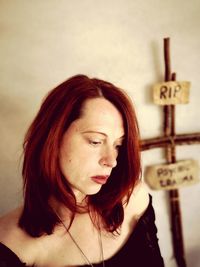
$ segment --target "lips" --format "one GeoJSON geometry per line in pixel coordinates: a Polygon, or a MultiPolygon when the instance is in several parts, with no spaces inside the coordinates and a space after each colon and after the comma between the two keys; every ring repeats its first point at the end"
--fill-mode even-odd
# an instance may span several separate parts
{"type": "Polygon", "coordinates": [[[94,176],[90,178],[96,183],[99,184],[105,184],[107,181],[109,176],[107,175],[103,176],[94,176]]]}

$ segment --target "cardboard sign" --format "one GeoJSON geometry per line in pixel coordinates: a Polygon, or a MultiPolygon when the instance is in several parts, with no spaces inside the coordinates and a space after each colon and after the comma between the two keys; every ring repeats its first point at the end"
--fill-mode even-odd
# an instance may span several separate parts
{"type": "Polygon", "coordinates": [[[167,105],[184,104],[189,102],[189,96],[190,82],[185,81],[179,82],[174,81],[170,81],[168,82],[160,83],[156,84],[153,88],[153,95],[154,103],[160,105],[167,105]]]}
{"type": "Polygon", "coordinates": [[[150,166],[146,168],[145,173],[145,180],[150,187],[151,189],[158,190],[162,189],[167,190],[176,189],[180,187],[185,186],[191,185],[196,183],[199,182],[198,173],[199,169],[198,164],[198,162],[194,160],[184,160],[176,163],[170,164],[166,164],[150,166]]]}

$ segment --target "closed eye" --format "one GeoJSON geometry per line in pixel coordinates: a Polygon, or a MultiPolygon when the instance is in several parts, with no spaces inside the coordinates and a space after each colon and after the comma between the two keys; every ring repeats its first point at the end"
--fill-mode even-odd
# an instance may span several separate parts
{"type": "Polygon", "coordinates": [[[102,143],[102,141],[89,140],[89,144],[95,146],[101,145],[102,143]]]}

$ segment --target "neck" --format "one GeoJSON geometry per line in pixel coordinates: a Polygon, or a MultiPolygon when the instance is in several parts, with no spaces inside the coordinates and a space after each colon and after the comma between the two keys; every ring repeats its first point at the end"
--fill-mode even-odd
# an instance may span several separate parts
{"type": "Polygon", "coordinates": [[[79,205],[84,205],[87,199],[87,195],[83,194],[83,193],[76,189],[72,188],[72,190],[74,194],[77,204],[77,205],[81,204],[79,205]]]}
{"type": "MultiPolygon", "coordinates": [[[[73,211],[72,211],[62,203],[53,197],[51,197],[49,201],[50,205],[53,209],[57,215],[59,215],[60,218],[66,222],[67,221],[74,215],[73,211]]],[[[76,209],[75,214],[81,213],[80,214],[84,213],[88,213],[88,198],[86,197],[80,202],[76,201],[76,209]]]]}

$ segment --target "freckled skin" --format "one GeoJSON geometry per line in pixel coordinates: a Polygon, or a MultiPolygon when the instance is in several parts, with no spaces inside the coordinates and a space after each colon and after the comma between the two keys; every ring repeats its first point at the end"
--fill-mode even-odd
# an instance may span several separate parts
{"type": "Polygon", "coordinates": [[[121,144],[120,138],[124,135],[123,119],[120,113],[111,102],[103,98],[97,98],[95,99],[91,99],[86,101],[83,107],[83,115],[78,119],[72,123],[64,135],[61,146],[60,155],[60,166],[63,174],[70,184],[77,198],[83,199],[85,195],[96,194],[100,189],[102,185],[95,183],[91,178],[92,176],[101,175],[109,175],[117,163],[116,159],[118,154],[116,147],[121,144]]]}

